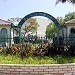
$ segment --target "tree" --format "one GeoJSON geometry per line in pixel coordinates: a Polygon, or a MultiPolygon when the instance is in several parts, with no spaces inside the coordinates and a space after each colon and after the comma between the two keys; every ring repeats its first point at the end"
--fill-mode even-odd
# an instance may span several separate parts
{"type": "Polygon", "coordinates": [[[69,13],[65,15],[64,22],[74,19],[75,19],[75,12],[71,12],[73,13],[69,13]]]}
{"type": "MultiPolygon", "coordinates": [[[[46,28],[46,36],[49,38],[53,38],[55,36],[56,30],[56,26],[52,21],[46,28]]],[[[57,17],[57,20],[62,27],[64,24],[64,19],[61,17],[57,17]]],[[[61,29],[60,28],[60,30],[61,30],[61,29]]]]}
{"type": "MultiPolygon", "coordinates": [[[[32,30],[36,30],[38,27],[39,26],[38,23],[35,18],[31,18],[26,21],[27,23],[26,22],[27,25],[25,26],[26,27],[22,29],[26,32],[24,33],[26,33],[32,30]]],[[[7,20],[11,22],[15,25],[16,25],[20,22],[22,18],[16,17],[18,18],[11,18],[7,20]]],[[[25,23],[23,24],[25,25],[25,23]]]]}
{"type": "Polygon", "coordinates": [[[39,25],[35,18],[31,18],[27,20],[27,23],[30,25],[24,26],[26,27],[22,29],[25,31],[25,34],[30,31],[32,32],[34,29],[36,31],[39,25]]]}
{"type": "Polygon", "coordinates": [[[58,21],[60,25],[64,25],[64,19],[61,17],[57,17],[57,21],[58,21]]]}
{"type": "Polygon", "coordinates": [[[46,27],[46,31],[45,34],[46,32],[46,37],[49,38],[50,38],[54,37],[54,33],[56,29],[55,24],[51,22],[52,23],[48,23],[50,24],[46,27]]]}
{"type": "MultiPolygon", "coordinates": [[[[29,19],[25,22],[24,23],[23,25],[25,25],[24,28],[21,29],[25,32],[22,32],[23,36],[27,35],[26,34],[26,33],[31,32],[35,32],[37,29],[39,25],[38,24],[38,23],[35,18],[31,18],[29,19]]],[[[16,17],[18,18],[11,18],[7,20],[11,22],[13,23],[13,24],[17,26],[19,22],[20,22],[22,18],[16,17]]],[[[16,30],[17,34],[19,30],[15,28],[14,30],[16,30]]]]}
{"type": "Polygon", "coordinates": [[[57,0],[56,3],[57,4],[60,2],[64,3],[67,2],[74,4],[75,4],[75,0],[57,0]]]}

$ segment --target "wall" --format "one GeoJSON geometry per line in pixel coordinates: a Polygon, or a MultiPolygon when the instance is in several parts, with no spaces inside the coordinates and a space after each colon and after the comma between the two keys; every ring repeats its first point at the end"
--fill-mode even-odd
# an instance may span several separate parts
{"type": "Polygon", "coordinates": [[[10,38],[10,30],[11,26],[0,26],[0,32],[2,28],[6,28],[7,29],[7,33],[10,38]]]}
{"type": "Polygon", "coordinates": [[[8,64],[10,65],[6,64],[0,64],[0,75],[75,75],[75,64],[52,64],[50,65],[51,64],[41,65],[18,65],[8,64]]]}
{"type": "Polygon", "coordinates": [[[70,29],[73,28],[75,28],[75,26],[73,25],[67,25],[67,37],[69,37],[70,33],[70,29]]]}
{"type": "MultiPolygon", "coordinates": [[[[8,46],[10,42],[10,30],[11,26],[0,26],[0,33],[2,28],[6,28],[7,29],[7,33],[8,37],[9,38],[7,43],[5,44],[8,46]]],[[[12,39],[13,38],[13,27],[11,30],[11,36],[12,39]]],[[[14,41],[11,39],[11,45],[12,44],[14,44],[14,41]]],[[[14,36],[16,36],[16,32],[14,30],[14,36]]]]}
{"type": "MultiPolygon", "coordinates": [[[[10,30],[11,26],[5,25],[7,26],[3,25],[5,26],[0,26],[0,38],[1,40],[1,29],[3,28],[7,29],[7,33],[9,39],[10,38],[10,30]]],[[[6,42],[6,45],[9,45],[10,40],[8,39],[8,42],[6,42]]],[[[0,46],[2,46],[2,42],[0,41],[0,46]]]]}

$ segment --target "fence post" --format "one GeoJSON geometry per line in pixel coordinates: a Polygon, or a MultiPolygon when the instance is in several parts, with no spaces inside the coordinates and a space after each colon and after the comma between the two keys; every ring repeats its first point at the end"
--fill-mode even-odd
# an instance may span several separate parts
{"type": "Polygon", "coordinates": [[[57,29],[57,45],[59,45],[59,29],[57,29]]]}
{"type": "Polygon", "coordinates": [[[21,28],[19,28],[19,43],[21,43],[21,28]]]}

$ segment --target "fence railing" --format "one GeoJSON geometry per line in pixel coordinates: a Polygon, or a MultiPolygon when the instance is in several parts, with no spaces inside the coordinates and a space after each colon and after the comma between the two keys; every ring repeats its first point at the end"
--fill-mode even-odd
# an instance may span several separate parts
{"type": "MultiPolygon", "coordinates": [[[[2,47],[7,46],[15,44],[21,43],[25,44],[26,43],[38,44],[49,43],[53,43],[57,44],[57,39],[55,38],[51,38],[49,39],[44,37],[34,38],[21,38],[18,37],[14,38],[0,38],[0,46],[4,46],[2,47]]],[[[61,44],[68,44],[66,45],[73,43],[75,43],[75,37],[65,37],[61,38],[60,36],[59,40],[59,44],[63,45],[61,44]]]]}

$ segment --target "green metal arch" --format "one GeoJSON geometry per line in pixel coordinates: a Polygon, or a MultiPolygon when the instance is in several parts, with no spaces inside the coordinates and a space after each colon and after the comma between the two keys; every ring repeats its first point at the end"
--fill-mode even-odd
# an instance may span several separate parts
{"type": "MultiPolygon", "coordinates": [[[[31,13],[27,15],[23,18],[22,19],[19,23],[17,27],[20,29],[19,32],[19,41],[21,37],[21,28],[24,22],[30,18],[36,16],[42,16],[47,18],[53,21],[56,26],[57,30],[56,33],[57,31],[57,43],[59,46],[59,30],[61,27],[61,26],[55,18],[51,15],[47,13],[43,12],[35,12],[31,13]]],[[[20,40],[20,42],[21,42],[21,41],[20,40]]]]}
{"type": "Polygon", "coordinates": [[[47,13],[43,12],[35,12],[31,13],[27,15],[23,18],[22,19],[19,23],[18,26],[18,28],[21,28],[24,22],[30,18],[36,16],[43,16],[48,18],[54,22],[57,28],[60,28],[60,25],[56,19],[51,15],[47,13]]]}

